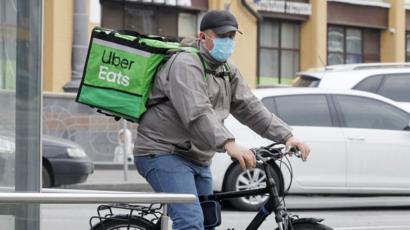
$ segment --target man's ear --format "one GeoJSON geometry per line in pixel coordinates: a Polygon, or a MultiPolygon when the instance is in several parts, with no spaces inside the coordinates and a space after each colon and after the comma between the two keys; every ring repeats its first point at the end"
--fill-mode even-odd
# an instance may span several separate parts
{"type": "Polygon", "coordinates": [[[201,31],[201,33],[200,31],[198,38],[199,36],[199,39],[204,41],[206,37],[205,33],[201,31]]]}

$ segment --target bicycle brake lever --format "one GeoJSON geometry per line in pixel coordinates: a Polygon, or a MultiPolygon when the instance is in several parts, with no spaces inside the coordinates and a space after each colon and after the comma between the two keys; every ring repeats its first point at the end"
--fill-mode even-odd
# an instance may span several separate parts
{"type": "Polygon", "coordinates": [[[291,155],[290,156],[294,155],[298,158],[301,158],[302,156],[301,151],[295,146],[286,146],[285,150],[284,148],[282,152],[282,153],[287,154],[291,155]]]}

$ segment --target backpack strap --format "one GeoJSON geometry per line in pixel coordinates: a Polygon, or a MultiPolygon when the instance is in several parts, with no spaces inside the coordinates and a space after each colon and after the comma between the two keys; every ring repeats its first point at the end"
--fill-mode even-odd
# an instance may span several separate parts
{"type": "Polygon", "coordinates": [[[223,66],[224,70],[223,75],[224,78],[228,77],[230,82],[232,79],[232,74],[230,65],[226,62],[225,62],[223,66]]]}
{"type": "Polygon", "coordinates": [[[205,76],[206,77],[204,77],[207,82],[208,78],[208,74],[211,74],[215,76],[220,78],[224,78],[228,77],[230,82],[232,80],[232,76],[231,69],[228,63],[226,61],[223,66],[224,71],[219,73],[213,70],[210,70],[202,55],[198,52],[199,53],[196,53],[200,60],[204,68],[205,76]]]}
{"type": "Polygon", "coordinates": [[[207,64],[204,59],[202,55],[199,52],[195,54],[199,57],[199,58],[204,68],[204,75],[205,73],[204,78],[206,82],[208,79],[208,74],[211,74],[215,75],[216,73],[216,72],[209,69],[207,64]]]}
{"type": "MultiPolygon", "coordinates": [[[[232,74],[231,69],[228,63],[226,61],[223,66],[224,71],[222,72],[217,73],[217,72],[208,68],[208,64],[205,61],[203,57],[199,52],[197,49],[184,49],[180,50],[174,49],[169,53],[169,57],[164,60],[162,64],[169,60],[170,56],[176,54],[176,55],[180,52],[189,52],[198,56],[204,68],[204,78],[206,82],[208,79],[208,74],[211,74],[215,76],[221,78],[226,78],[227,76],[230,82],[232,79],[232,74]]],[[[162,97],[164,98],[160,98],[153,103],[152,104],[148,104],[147,107],[148,108],[161,104],[168,101],[170,99],[167,97],[162,97]]],[[[167,75],[167,80],[169,80],[169,72],[167,75]]]]}

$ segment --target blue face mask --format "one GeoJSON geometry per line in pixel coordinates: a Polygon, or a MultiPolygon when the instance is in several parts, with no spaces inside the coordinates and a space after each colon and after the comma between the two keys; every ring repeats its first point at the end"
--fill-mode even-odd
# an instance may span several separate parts
{"type": "Polygon", "coordinates": [[[213,39],[213,45],[214,45],[213,49],[209,51],[210,55],[216,60],[220,62],[224,62],[230,57],[234,50],[235,46],[235,41],[232,39],[228,37],[222,38],[218,38],[218,37],[213,39]]]}

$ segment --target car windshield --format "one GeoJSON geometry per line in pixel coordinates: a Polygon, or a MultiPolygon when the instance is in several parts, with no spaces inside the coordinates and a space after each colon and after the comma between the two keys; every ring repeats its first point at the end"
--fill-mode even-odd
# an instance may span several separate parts
{"type": "Polygon", "coordinates": [[[305,75],[301,75],[296,77],[292,84],[293,87],[317,87],[319,84],[320,80],[317,78],[311,76],[305,75]]]}

